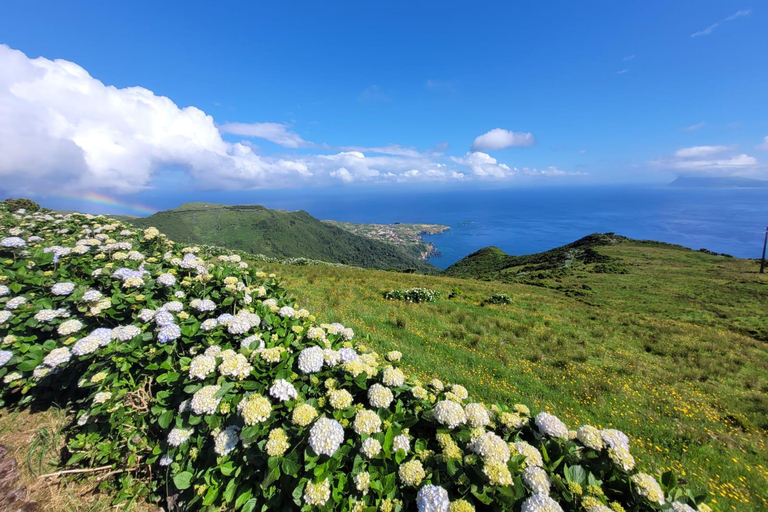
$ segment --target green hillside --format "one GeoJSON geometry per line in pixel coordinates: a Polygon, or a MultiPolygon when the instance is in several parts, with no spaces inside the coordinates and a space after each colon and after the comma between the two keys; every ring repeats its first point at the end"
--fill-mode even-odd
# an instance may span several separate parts
{"type": "Polygon", "coordinates": [[[321,222],[304,211],[293,211],[272,210],[258,205],[240,205],[230,206],[207,203],[186,203],[175,209],[159,212],[149,217],[121,219],[141,228],[154,226],[170,238],[182,242],[214,245],[277,258],[305,258],[387,270],[392,269],[403,270],[412,269],[422,272],[436,272],[435,267],[412,256],[400,247],[351,233],[338,227],[321,222]]]}
{"type": "Polygon", "coordinates": [[[448,271],[475,269],[485,280],[432,276],[418,276],[349,269],[269,265],[306,306],[330,321],[342,321],[367,334],[376,350],[399,350],[409,354],[408,367],[426,380],[437,377],[459,382],[488,401],[511,402],[525,399],[537,410],[556,411],[572,425],[593,423],[627,432],[645,470],[654,474],[670,469],[697,489],[709,489],[721,510],[764,510],[767,505],[768,453],[768,321],[764,312],[768,294],[768,276],[759,274],[757,261],[715,255],[666,244],[602,235],[585,239],[548,253],[514,258],[493,247],[481,250],[448,271]],[[382,299],[384,290],[425,287],[441,293],[438,301],[416,304],[382,299]],[[512,277],[527,266],[543,274],[531,284],[515,282],[512,277]],[[505,293],[512,299],[510,305],[482,305],[491,295],[505,293]],[[509,281],[489,281],[490,276],[509,281]],[[609,273],[598,265],[615,269],[609,273]]]}

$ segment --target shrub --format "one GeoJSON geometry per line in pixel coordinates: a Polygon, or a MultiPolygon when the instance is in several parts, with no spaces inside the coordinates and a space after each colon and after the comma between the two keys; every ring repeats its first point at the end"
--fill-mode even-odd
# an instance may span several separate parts
{"type": "Polygon", "coordinates": [[[439,298],[439,294],[437,291],[425,288],[413,288],[407,289],[392,290],[388,291],[383,294],[384,298],[388,300],[402,300],[402,301],[418,303],[425,302],[433,302],[439,298]]]}
{"type": "Polygon", "coordinates": [[[26,213],[32,213],[36,212],[40,210],[40,205],[34,201],[24,198],[9,198],[5,200],[6,209],[11,212],[16,212],[23,209],[26,213]]]}
{"type": "Polygon", "coordinates": [[[506,294],[502,293],[498,293],[493,295],[486,299],[485,298],[484,304],[511,304],[512,302],[511,298],[506,294]]]}
{"type": "MultiPolygon", "coordinates": [[[[354,339],[354,332],[340,324],[319,324],[281,288],[275,276],[253,270],[238,254],[213,256],[200,249],[172,243],[152,228],[138,232],[100,216],[26,214],[0,235],[0,397],[22,405],[56,400],[74,412],[68,435],[67,466],[114,466],[119,501],[150,493],[151,500],[172,499],[183,510],[417,510],[569,510],[604,510],[607,505],[628,510],[660,510],[674,500],[695,506],[698,500],[668,473],[660,481],[636,471],[625,434],[585,426],[573,432],[551,413],[533,416],[524,404],[488,405],[472,401],[464,387],[435,380],[426,385],[398,369],[402,355],[394,350],[383,357],[354,339]]],[[[436,292],[422,289],[413,296],[434,299],[436,292]]],[[[401,290],[403,298],[415,290],[401,290]]]]}

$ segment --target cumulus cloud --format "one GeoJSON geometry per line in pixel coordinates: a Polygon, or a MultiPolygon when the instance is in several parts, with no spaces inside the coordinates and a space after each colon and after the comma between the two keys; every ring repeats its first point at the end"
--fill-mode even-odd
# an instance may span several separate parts
{"type": "Polygon", "coordinates": [[[714,30],[724,23],[735,20],[739,18],[748,16],[751,12],[751,9],[747,9],[743,10],[739,10],[722,20],[715,23],[700,31],[691,34],[690,38],[693,38],[710,35],[714,30]]]}
{"type": "Polygon", "coordinates": [[[280,123],[265,122],[261,123],[226,123],[218,127],[221,133],[232,134],[247,137],[253,137],[268,140],[283,147],[290,148],[315,147],[316,145],[303,139],[300,135],[288,129],[288,125],[280,123]]]}
{"type": "Polygon", "coordinates": [[[265,181],[268,176],[278,182],[290,180],[294,175],[306,175],[309,171],[303,163],[278,159],[267,160],[257,155],[246,144],[225,142],[211,117],[195,107],[180,108],[170,100],[142,87],[117,88],[103,84],[78,65],[65,60],[31,59],[19,51],[0,45],[0,134],[0,177],[6,190],[42,192],[54,187],[58,190],[109,190],[121,193],[132,193],[147,189],[155,172],[161,167],[180,166],[189,173],[198,187],[233,187],[232,182],[254,184],[265,181]]]}
{"type": "MultiPolygon", "coordinates": [[[[442,143],[424,152],[395,144],[372,147],[345,146],[333,154],[257,155],[251,142],[231,142],[223,138],[222,133],[269,140],[287,148],[313,147],[327,153],[329,147],[313,145],[281,123],[228,123],[217,127],[213,118],[194,106],[181,108],[168,98],[141,87],[118,88],[103,83],[73,62],[40,58],[31,59],[19,51],[0,44],[0,161],[0,186],[7,194],[31,194],[102,192],[130,194],[152,188],[168,170],[190,188],[215,190],[269,188],[352,183],[448,181],[512,177],[520,172],[482,152],[473,151],[460,158],[443,157],[448,144],[442,143]]],[[[488,147],[533,144],[533,135],[494,130],[477,139],[488,147]]],[[[551,169],[539,174],[554,173],[551,169]]]]}
{"type": "Polygon", "coordinates": [[[535,144],[535,140],[533,134],[529,132],[514,132],[499,128],[495,128],[475,138],[472,149],[476,151],[481,151],[496,150],[516,146],[531,146],[535,144]]]}
{"type": "Polygon", "coordinates": [[[677,171],[680,175],[719,176],[753,176],[765,170],[765,166],[761,165],[756,158],[743,153],[729,154],[723,154],[733,149],[729,146],[698,146],[694,147],[682,148],[675,152],[671,158],[655,160],[651,162],[654,166],[677,171]]]}

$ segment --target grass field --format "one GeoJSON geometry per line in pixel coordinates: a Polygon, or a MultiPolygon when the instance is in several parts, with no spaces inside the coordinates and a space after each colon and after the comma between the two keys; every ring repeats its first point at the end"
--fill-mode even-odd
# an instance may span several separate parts
{"type": "Polygon", "coordinates": [[[765,341],[768,276],[757,274],[757,262],[709,255],[673,246],[628,242],[595,249],[625,267],[626,274],[595,273],[590,265],[575,266],[567,275],[541,281],[539,286],[338,268],[272,266],[268,269],[279,274],[303,305],[325,321],[342,321],[366,337],[377,350],[401,350],[410,369],[425,378],[438,377],[463,384],[487,402],[521,402],[558,415],[573,427],[586,423],[621,429],[629,434],[642,467],[653,474],[672,469],[695,488],[709,491],[722,510],[764,510],[768,505],[768,397],[768,355],[765,341]],[[391,288],[429,287],[442,293],[439,301],[419,304],[385,301],[381,293],[391,288]],[[510,305],[480,305],[493,293],[506,293],[513,299],[510,305]]]}

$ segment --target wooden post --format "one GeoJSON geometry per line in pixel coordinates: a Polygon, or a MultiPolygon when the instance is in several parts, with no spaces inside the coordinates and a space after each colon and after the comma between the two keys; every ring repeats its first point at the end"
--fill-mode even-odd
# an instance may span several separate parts
{"type": "Polygon", "coordinates": [[[764,273],[766,254],[766,246],[768,243],[768,227],[766,227],[766,229],[762,254],[761,264],[760,271],[761,274],[764,273]]]}

